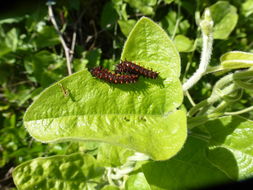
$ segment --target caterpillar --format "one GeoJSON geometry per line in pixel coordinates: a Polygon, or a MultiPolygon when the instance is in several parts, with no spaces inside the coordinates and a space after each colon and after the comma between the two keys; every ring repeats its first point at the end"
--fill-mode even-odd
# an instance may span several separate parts
{"type": "Polygon", "coordinates": [[[124,60],[126,61],[121,61],[121,63],[117,65],[116,66],[115,73],[127,73],[132,74],[141,75],[148,78],[156,79],[158,77],[158,73],[151,70],[145,68],[141,66],[135,64],[129,61],[124,60]]]}
{"type": "Polygon", "coordinates": [[[110,72],[108,69],[103,68],[100,66],[98,67],[92,68],[90,71],[92,75],[96,77],[97,78],[104,80],[110,83],[119,84],[125,84],[132,83],[136,83],[139,77],[138,75],[134,74],[124,75],[110,72]]]}

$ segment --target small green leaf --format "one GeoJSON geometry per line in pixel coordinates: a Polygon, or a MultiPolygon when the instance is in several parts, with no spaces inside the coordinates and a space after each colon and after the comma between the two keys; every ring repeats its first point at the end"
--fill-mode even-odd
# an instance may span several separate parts
{"type": "Polygon", "coordinates": [[[139,174],[132,175],[128,178],[125,185],[125,189],[128,190],[151,190],[151,189],[145,178],[144,174],[142,173],[137,173],[139,174]]]}
{"type": "Polygon", "coordinates": [[[33,54],[29,55],[25,57],[24,62],[25,68],[28,74],[29,74],[34,78],[29,78],[32,80],[39,83],[43,86],[46,87],[58,80],[62,77],[62,73],[63,67],[65,61],[62,57],[44,50],[33,54]]]}
{"type": "Polygon", "coordinates": [[[188,31],[188,30],[191,26],[188,20],[187,19],[183,19],[182,15],[179,15],[179,13],[175,11],[171,10],[170,10],[166,16],[161,20],[161,23],[163,27],[166,31],[167,32],[171,35],[179,34],[183,34],[185,35],[188,31]],[[178,23],[177,21],[179,18],[180,22],[178,23]],[[176,29],[178,30],[175,30],[176,29]]]}
{"type": "Polygon", "coordinates": [[[97,48],[98,49],[93,49],[89,51],[86,51],[82,53],[83,59],[86,59],[88,62],[88,68],[96,67],[99,66],[102,52],[101,49],[97,48]]]}
{"type": "Polygon", "coordinates": [[[207,122],[205,125],[207,129],[211,135],[210,145],[211,150],[208,157],[210,161],[211,161],[233,179],[244,179],[253,176],[253,165],[251,164],[253,161],[253,127],[253,121],[247,119],[239,116],[227,116],[207,122]],[[226,163],[223,161],[226,160],[226,163]]]}
{"type": "Polygon", "coordinates": [[[46,47],[49,47],[54,46],[60,43],[60,39],[59,36],[56,31],[54,27],[50,26],[42,26],[42,27],[38,32],[34,40],[37,47],[39,49],[46,47]]]}
{"type": "Polygon", "coordinates": [[[221,56],[220,59],[221,64],[223,68],[228,69],[236,69],[252,67],[253,65],[253,53],[250,53],[238,51],[232,51],[227,53],[226,53],[221,56]]]}
{"type": "Polygon", "coordinates": [[[87,68],[88,60],[86,59],[74,59],[72,63],[73,65],[74,71],[77,72],[83,70],[87,68]]]}
{"type": "Polygon", "coordinates": [[[242,12],[245,17],[249,17],[253,12],[253,1],[251,0],[247,0],[243,3],[242,4],[242,12]]]}
{"type": "Polygon", "coordinates": [[[103,29],[110,28],[117,23],[118,16],[116,11],[113,6],[112,2],[108,2],[108,4],[107,2],[103,8],[102,14],[100,22],[101,26],[103,29]]]}
{"type": "MultiPolygon", "coordinates": [[[[8,45],[5,43],[6,39],[6,33],[3,28],[3,27],[0,26],[0,42],[1,40],[0,47],[1,51],[0,52],[0,58],[5,55],[12,51],[10,46],[9,48],[8,45]]],[[[2,69],[1,70],[2,72],[2,69]]]]}
{"type": "Polygon", "coordinates": [[[18,17],[14,17],[3,19],[0,20],[0,25],[6,24],[10,24],[17,23],[23,20],[28,16],[26,15],[24,16],[18,17]]]}
{"type": "Polygon", "coordinates": [[[207,143],[203,141],[193,137],[189,137],[186,142],[183,149],[174,157],[167,161],[157,162],[153,161],[146,164],[142,166],[144,174],[152,190],[161,190],[168,189],[172,190],[193,189],[201,188],[207,186],[229,181],[229,178],[220,170],[214,166],[208,160],[206,155],[207,143]]]}
{"type": "Polygon", "coordinates": [[[102,53],[101,49],[93,49],[89,51],[86,51],[82,52],[82,58],[80,59],[74,59],[73,64],[75,72],[76,71],[80,71],[85,69],[88,68],[86,67],[91,68],[99,66],[101,57],[101,53],[102,53]]]}
{"type": "Polygon", "coordinates": [[[133,0],[123,0],[126,2],[132,7],[138,10],[144,14],[146,15],[150,15],[154,14],[153,7],[154,6],[156,5],[157,0],[137,0],[139,1],[133,0]]]}
{"type": "Polygon", "coordinates": [[[178,51],[181,52],[190,52],[194,51],[194,41],[189,39],[189,38],[183,35],[177,35],[174,40],[174,42],[176,46],[178,51]]]}
{"type": "Polygon", "coordinates": [[[214,35],[213,33],[214,39],[225,39],[228,37],[235,27],[237,23],[238,17],[237,11],[236,7],[232,6],[229,2],[223,1],[218,1],[218,2],[211,6],[209,8],[211,12],[211,16],[214,22],[214,35]]]}
{"type": "Polygon", "coordinates": [[[164,0],[165,3],[168,4],[172,3],[174,0],[164,0]]]}
{"type": "Polygon", "coordinates": [[[123,34],[127,37],[136,23],[136,20],[130,19],[128,20],[119,20],[118,22],[121,30],[123,34]]]}
{"type": "Polygon", "coordinates": [[[95,160],[92,156],[79,153],[77,154],[68,155],[60,156],[55,156],[44,158],[37,158],[33,160],[25,162],[20,165],[14,169],[13,174],[13,178],[16,185],[18,189],[27,190],[35,189],[42,190],[49,189],[62,190],[85,189],[92,186],[95,187],[97,181],[98,183],[103,173],[103,168],[98,167],[95,160]]]}
{"type": "Polygon", "coordinates": [[[19,39],[17,38],[19,38],[18,34],[18,30],[16,28],[12,28],[10,31],[9,30],[5,36],[5,42],[6,46],[12,50],[13,52],[16,51],[16,50],[18,46],[19,39]]]}

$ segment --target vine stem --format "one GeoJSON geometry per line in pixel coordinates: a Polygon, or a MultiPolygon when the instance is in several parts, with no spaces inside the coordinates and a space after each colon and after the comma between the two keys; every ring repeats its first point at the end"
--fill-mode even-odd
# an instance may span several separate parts
{"type": "Polygon", "coordinates": [[[145,155],[146,154],[136,152],[133,156],[128,157],[126,163],[120,167],[118,168],[113,168],[109,167],[105,169],[107,169],[107,178],[109,183],[113,185],[115,185],[113,181],[113,180],[117,180],[122,189],[123,187],[124,189],[125,182],[127,178],[126,177],[129,173],[133,171],[135,167],[137,161],[144,161],[149,160],[149,156],[145,155]],[[124,179],[120,181],[119,181],[120,179],[124,179]]]}
{"type": "Polygon", "coordinates": [[[72,62],[73,58],[74,52],[76,41],[76,32],[75,30],[72,37],[72,41],[70,53],[70,64],[72,62]]]}
{"type": "Polygon", "coordinates": [[[211,14],[209,9],[206,9],[204,13],[204,20],[201,21],[200,25],[202,33],[203,43],[203,47],[202,49],[200,62],[199,67],[195,73],[183,84],[183,91],[187,91],[189,89],[199,81],[201,77],[205,74],[205,70],[206,71],[210,61],[212,51],[213,39],[213,31],[212,33],[213,26],[213,22],[211,18],[211,14]]]}
{"type": "Polygon", "coordinates": [[[253,110],[253,106],[251,106],[249,107],[239,111],[231,112],[225,112],[224,115],[237,115],[252,111],[253,110]]]}
{"type": "Polygon", "coordinates": [[[47,2],[48,10],[49,17],[52,23],[58,34],[62,45],[65,53],[66,61],[68,72],[69,76],[70,75],[72,74],[71,65],[71,61],[70,52],[71,54],[70,50],[66,44],[66,43],[62,35],[56,22],[52,7],[55,3],[56,2],[50,1],[47,2]]]}

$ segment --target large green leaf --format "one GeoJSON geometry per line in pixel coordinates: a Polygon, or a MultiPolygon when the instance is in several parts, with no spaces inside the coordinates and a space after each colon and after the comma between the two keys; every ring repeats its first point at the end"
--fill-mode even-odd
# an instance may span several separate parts
{"type": "Polygon", "coordinates": [[[210,151],[208,157],[213,163],[227,174],[230,178],[235,179],[243,179],[248,177],[253,176],[253,140],[253,121],[247,119],[242,117],[236,116],[227,116],[207,122],[205,125],[211,136],[210,147],[210,151]]]}
{"type": "Polygon", "coordinates": [[[189,137],[186,142],[184,148],[174,157],[167,161],[159,162],[156,161],[150,162],[142,166],[144,174],[147,180],[150,185],[152,190],[174,190],[195,189],[215,184],[229,181],[229,178],[220,170],[216,167],[212,165],[209,161],[206,155],[207,143],[197,138],[189,137]]]}
{"type": "Polygon", "coordinates": [[[81,140],[90,140],[101,141],[129,148],[147,154],[152,158],[156,160],[162,160],[167,159],[174,155],[181,149],[186,137],[186,116],[184,111],[176,110],[182,101],[182,89],[178,77],[180,69],[178,53],[164,31],[149,19],[143,18],[137,24],[131,33],[126,43],[122,57],[131,60],[136,60],[159,72],[159,78],[155,80],[140,77],[139,81],[135,84],[110,84],[92,77],[90,73],[86,70],[74,74],[62,80],[45,90],[34,103],[30,106],[25,115],[24,120],[25,125],[30,134],[36,139],[43,142],[51,142],[76,139],[81,140]],[[140,52],[144,53],[137,59],[135,59],[140,52]],[[143,38],[143,33],[145,33],[146,38],[143,38]],[[132,44],[133,50],[129,49],[132,44]]]}
{"type": "Polygon", "coordinates": [[[79,153],[65,156],[54,156],[46,158],[37,158],[33,160],[25,162],[20,165],[14,169],[13,174],[13,178],[16,185],[19,189],[26,190],[36,189],[40,190],[51,189],[62,189],[66,190],[81,189],[95,189],[96,186],[104,172],[103,169],[97,166],[96,161],[92,156],[79,153]]]}
{"type": "Polygon", "coordinates": [[[228,37],[235,27],[237,23],[238,17],[237,11],[236,7],[232,6],[229,2],[225,1],[219,1],[210,7],[211,15],[213,19],[214,23],[214,39],[225,39],[228,37]]]}

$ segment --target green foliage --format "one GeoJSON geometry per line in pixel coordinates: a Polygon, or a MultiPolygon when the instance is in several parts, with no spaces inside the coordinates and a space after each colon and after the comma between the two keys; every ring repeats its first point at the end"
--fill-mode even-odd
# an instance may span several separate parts
{"type": "Polygon", "coordinates": [[[227,174],[230,178],[235,179],[244,179],[253,176],[253,167],[250,163],[252,162],[253,156],[253,148],[251,139],[253,138],[253,128],[252,130],[253,121],[242,117],[236,116],[229,116],[206,122],[205,126],[210,134],[211,138],[209,142],[210,151],[208,154],[208,159],[217,167],[227,174]],[[227,161],[224,163],[224,159],[227,161]]]}
{"type": "Polygon", "coordinates": [[[213,184],[217,184],[223,182],[229,181],[229,178],[220,170],[209,161],[206,155],[207,143],[204,141],[193,137],[189,137],[182,150],[182,151],[170,160],[161,162],[151,162],[143,165],[143,171],[146,178],[152,189],[158,190],[163,189],[188,189],[199,188],[207,186],[213,184]]]}
{"type": "Polygon", "coordinates": [[[123,148],[119,146],[113,146],[109,144],[104,143],[99,146],[97,155],[97,159],[100,163],[101,165],[111,167],[115,167],[123,165],[127,160],[128,157],[133,155],[134,151],[132,151],[129,149],[123,148]]]}
{"type": "Polygon", "coordinates": [[[176,46],[178,51],[181,52],[190,52],[194,51],[194,42],[185,36],[183,35],[177,35],[174,40],[174,42],[176,46]]]}
{"type": "Polygon", "coordinates": [[[169,4],[175,0],[164,0],[165,3],[169,4]]]}
{"type": "Polygon", "coordinates": [[[104,187],[103,186],[102,190],[119,190],[119,187],[112,185],[108,185],[104,187]]]}
{"type": "Polygon", "coordinates": [[[101,27],[105,29],[105,28],[109,28],[113,26],[117,21],[117,13],[113,7],[113,4],[110,2],[108,2],[104,7],[102,12],[101,21],[101,27]]]}
{"type": "Polygon", "coordinates": [[[237,22],[238,18],[237,9],[233,6],[228,3],[230,2],[222,1],[218,1],[218,2],[210,7],[211,15],[213,19],[214,23],[214,38],[217,39],[226,39],[234,28],[237,22]]]}
{"type": "Polygon", "coordinates": [[[59,80],[63,75],[62,76],[63,70],[62,71],[63,67],[65,60],[61,57],[44,50],[45,51],[39,51],[39,52],[32,55],[28,55],[24,60],[24,64],[26,71],[29,75],[28,76],[31,81],[39,83],[41,86],[46,87],[48,86],[55,81],[59,80]],[[30,78],[29,74],[30,75],[32,76],[30,78]]]}
{"type": "Polygon", "coordinates": [[[125,189],[128,190],[136,189],[141,190],[151,190],[150,186],[147,182],[143,173],[137,173],[139,174],[131,175],[126,182],[125,189]]]}
{"type": "Polygon", "coordinates": [[[45,90],[35,102],[29,107],[24,118],[24,123],[31,136],[40,141],[45,142],[49,142],[78,139],[81,140],[95,140],[130,148],[140,152],[146,153],[156,160],[162,160],[167,159],[177,153],[181,148],[186,137],[186,126],[185,112],[173,110],[182,103],[182,92],[180,83],[177,77],[180,69],[178,53],[177,52],[167,36],[158,26],[148,19],[142,18],[136,25],[126,42],[122,55],[122,59],[133,60],[147,65],[155,69],[159,74],[161,78],[154,82],[150,79],[141,78],[137,84],[115,85],[111,85],[96,79],[92,77],[90,73],[85,70],[75,74],[62,80],[45,90]],[[152,49],[159,50],[160,53],[152,53],[152,49]],[[160,38],[160,49],[158,49],[157,42],[160,38]],[[140,44],[135,48],[130,48],[134,44],[140,44]],[[67,90],[67,94],[63,92],[67,90]],[[167,114],[172,111],[175,112],[167,114]]]}
{"type": "Polygon", "coordinates": [[[96,160],[92,156],[79,153],[66,156],[53,156],[49,158],[38,158],[21,164],[13,171],[13,175],[15,180],[15,184],[21,189],[26,190],[35,188],[40,190],[47,189],[64,189],[68,190],[77,189],[95,189],[100,181],[103,173],[103,168],[97,166],[96,160]]]}
{"type": "Polygon", "coordinates": [[[126,2],[133,8],[137,9],[136,10],[141,12],[146,15],[150,15],[154,14],[153,6],[156,4],[157,0],[141,0],[137,1],[133,0],[123,0],[126,2]]]}
{"type": "Polygon", "coordinates": [[[171,37],[175,36],[175,34],[186,34],[188,30],[190,27],[189,21],[185,19],[175,11],[172,10],[168,12],[161,21],[161,23],[164,29],[168,32],[171,37]]]}
{"type": "Polygon", "coordinates": [[[136,21],[132,19],[128,19],[130,20],[119,20],[118,22],[121,30],[123,34],[124,34],[127,38],[129,34],[136,23],[136,21]]]}
{"type": "Polygon", "coordinates": [[[252,10],[253,6],[253,1],[251,0],[246,0],[242,5],[242,12],[246,17],[251,15],[253,12],[252,10]]]}
{"type": "Polygon", "coordinates": [[[65,1],[60,0],[53,7],[55,18],[64,39],[70,50],[73,75],[66,77],[67,71],[65,53],[58,34],[49,19],[47,7],[43,3],[35,6],[22,2],[25,12],[20,5],[17,10],[9,10],[0,14],[0,189],[29,189],[94,189],[113,190],[126,189],[130,190],[141,189],[149,190],[158,189],[183,189],[200,188],[224,182],[238,181],[252,177],[252,131],[253,111],[252,101],[253,79],[252,62],[253,42],[252,31],[253,27],[252,0],[238,1],[151,0],[65,1]],[[91,67],[102,66],[112,71],[118,62],[126,59],[158,72],[160,76],[155,80],[141,77],[136,84],[120,85],[110,84],[91,76],[89,71],[91,67]],[[210,66],[199,82],[188,91],[183,94],[181,85],[198,69],[203,38],[200,31],[201,15],[209,7],[214,24],[213,31],[214,43],[210,66]],[[143,161],[136,151],[147,154],[152,159],[143,161]],[[14,185],[10,174],[14,167],[13,173],[14,185]],[[71,48],[73,41],[76,48],[71,48]]]}
{"type": "Polygon", "coordinates": [[[60,43],[60,41],[57,33],[53,27],[52,26],[48,26],[44,25],[41,22],[41,26],[37,28],[39,29],[38,30],[36,36],[34,39],[35,44],[38,49],[42,49],[41,48],[54,46],[60,43]]]}

